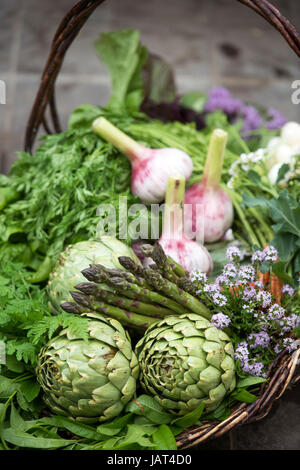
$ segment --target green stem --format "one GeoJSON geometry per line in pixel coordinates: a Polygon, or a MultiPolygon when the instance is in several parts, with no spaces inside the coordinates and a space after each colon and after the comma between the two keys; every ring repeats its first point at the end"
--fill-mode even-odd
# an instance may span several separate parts
{"type": "Polygon", "coordinates": [[[203,181],[207,186],[212,187],[217,187],[220,183],[226,145],[228,134],[221,129],[215,129],[212,134],[210,139],[208,151],[205,163],[204,171],[203,176],[203,181]]]}
{"type": "Polygon", "coordinates": [[[184,215],[183,208],[185,193],[185,178],[180,175],[169,177],[165,197],[165,203],[163,220],[163,224],[162,237],[171,240],[175,239],[182,238],[183,232],[184,215]]]}
{"type": "Polygon", "coordinates": [[[161,306],[143,302],[133,299],[129,299],[125,297],[115,294],[109,291],[103,289],[99,286],[95,284],[91,283],[80,283],[74,287],[86,295],[93,296],[97,300],[104,301],[109,304],[124,309],[137,313],[144,315],[160,318],[170,315],[175,314],[172,310],[165,308],[161,306]]]}
{"type": "Polygon", "coordinates": [[[156,323],[159,319],[150,317],[144,315],[140,315],[129,311],[124,310],[118,307],[113,306],[100,301],[96,301],[81,293],[77,292],[71,292],[72,297],[78,304],[84,306],[91,311],[88,313],[98,312],[108,316],[116,319],[124,325],[130,326],[138,328],[148,328],[151,324],[156,323]]]}
{"type": "Polygon", "coordinates": [[[193,312],[198,314],[207,319],[210,320],[211,316],[210,310],[206,307],[197,299],[191,295],[187,292],[181,289],[175,284],[162,277],[159,273],[155,271],[150,268],[145,268],[145,277],[148,282],[156,289],[163,292],[174,300],[188,309],[193,312]]]}
{"type": "Polygon", "coordinates": [[[256,245],[260,247],[261,245],[254,232],[251,226],[248,222],[246,218],[238,200],[237,201],[237,196],[235,192],[231,191],[227,186],[222,185],[222,189],[224,189],[230,197],[236,211],[244,227],[246,233],[250,240],[252,245],[256,245]]]}
{"type": "Polygon", "coordinates": [[[134,140],[121,131],[107,120],[103,117],[99,117],[94,121],[92,126],[94,131],[98,134],[104,139],[109,142],[128,158],[132,163],[141,160],[145,151],[144,147],[139,144],[134,140]]]}

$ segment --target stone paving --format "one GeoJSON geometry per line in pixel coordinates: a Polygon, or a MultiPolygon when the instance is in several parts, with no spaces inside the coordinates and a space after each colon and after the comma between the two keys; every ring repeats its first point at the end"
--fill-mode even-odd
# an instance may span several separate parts
{"type": "MultiPolygon", "coordinates": [[[[65,126],[68,116],[74,107],[82,103],[105,104],[110,94],[108,76],[93,47],[93,43],[101,32],[124,28],[135,28],[141,31],[142,42],[152,51],[167,59],[174,69],[179,91],[198,90],[207,91],[212,85],[226,85],[237,97],[250,102],[280,109],[287,118],[300,121],[300,105],[293,105],[291,101],[291,83],[300,78],[299,59],[276,30],[254,12],[234,0],[154,0],[150,1],[134,0],[107,0],[92,15],[69,50],[62,68],[57,85],[57,101],[62,122],[65,126]]],[[[54,32],[60,20],[75,2],[71,0],[1,0],[0,35],[0,79],[5,81],[7,88],[6,105],[0,105],[0,171],[7,171],[15,158],[15,152],[22,150],[25,128],[54,32]]],[[[259,423],[245,426],[225,437],[199,446],[199,449],[300,449],[300,383],[283,397],[268,417],[259,423]]],[[[300,0],[273,0],[274,4],[300,29],[300,0]]]]}

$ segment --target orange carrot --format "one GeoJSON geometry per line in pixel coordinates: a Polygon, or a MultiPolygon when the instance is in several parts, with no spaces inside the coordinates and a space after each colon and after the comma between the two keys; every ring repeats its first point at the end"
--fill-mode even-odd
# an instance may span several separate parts
{"type": "Polygon", "coordinates": [[[271,279],[271,286],[270,290],[277,304],[278,302],[279,306],[281,302],[282,286],[282,283],[280,279],[273,273],[272,272],[271,279]]]}

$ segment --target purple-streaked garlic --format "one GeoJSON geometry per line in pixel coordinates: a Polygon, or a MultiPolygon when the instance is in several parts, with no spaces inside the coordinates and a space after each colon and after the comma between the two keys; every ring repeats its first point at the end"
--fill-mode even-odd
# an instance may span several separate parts
{"type": "Polygon", "coordinates": [[[195,183],[186,191],[185,204],[191,204],[192,229],[197,239],[204,238],[204,242],[209,243],[214,242],[222,238],[227,229],[232,225],[234,215],[232,201],[224,190],[220,188],[220,182],[227,137],[227,133],[220,129],[215,129],[212,134],[206,159],[202,181],[195,183]],[[204,212],[204,223],[199,223],[199,219],[203,219],[204,212]]]}
{"type": "Polygon", "coordinates": [[[131,163],[132,168],[131,187],[132,193],[137,196],[145,203],[160,203],[164,198],[169,177],[173,174],[181,174],[187,179],[191,176],[193,169],[193,164],[189,155],[179,149],[173,148],[152,149],[144,147],[125,134],[103,117],[95,119],[92,129],[104,139],[113,145],[128,158],[131,163]]]}
{"type": "MultiPolygon", "coordinates": [[[[184,232],[184,207],[185,185],[185,178],[181,175],[169,177],[166,193],[163,220],[163,228],[161,238],[157,241],[163,248],[166,254],[173,258],[177,262],[188,272],[198,270],[204,273],[210,273],[213,267],[212,259],[207,249],[199,243],[187,237],[184,232]]],[[[144,261],[144,265],[147,266],[154,262],[147,258],[144,261]]]]}

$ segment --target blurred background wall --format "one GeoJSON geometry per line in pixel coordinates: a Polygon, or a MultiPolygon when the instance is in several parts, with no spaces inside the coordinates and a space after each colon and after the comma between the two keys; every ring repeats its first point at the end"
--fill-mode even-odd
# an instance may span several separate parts
{"type": "MultiPolygon", "coordinates": [[[[58,108],[64,127],[73,108],[84,103],[105,104],[109,96],[109,83],[108,76],[93,47],[93,43],[101,32],[125,28],[135,28],[141,31],[142,42],[153,52],[162,56],[173,66],[179,91],[201,90],[208,91],[212,86],[221,85],[228,87],[237,98],[279,109],[288,119],[300,121],[300,105],[293,105],[291,101],[291,82],[300,78],[299,59],[276,30],[254,12],[234,0],[107,0],[90,18],[68,52],[58,80],[57,93],[58,108]]],[[[75,2],[71,0],[0,0],[0,79],[6,82],[6,104],[0,104],[0,172],[6,172],[15,158],[15,152],[22,150],[26,122],[30,112],[53,35],[60,20],[75,2]]],[[[260,423],[246,426],[225,437],[204,445],[202,448],[265,449],[300,449],[300,390],[299,385],[287,392],[267,418],[260,423]]],[[[273,0],[274,4],[300,29],[300,0],[273,0]]]]}
{"type": "MultiPolygon", "coordinates": [[[[187,91],[195,89],[206,91],[213,85],[226,85],[238,98],[279,108],[289,119],[300,119],[300,107],[291,103],[291,82],[300,77],[299,60],[278,32],[253,11],[234,0],[154,0],[150,1],[134,0],[107,0],[92,15],[69,50],[59,77],[57,91],[57,100],[62,121],[65,126],[69,114],[74,107],[82,103],[105,104],[109,95],[109,83],[108,76],[93,47],[93,42],[102,31],[109,31],[121,28],[138,28],[141,32],[142,40],[151,51],[164,57],[174,68],[179,91],[187,91]]],[[[74,4],[76,0],[0,0],[0,79],[5,81],[7,89],[6,105],[0,105],[0,171],[7,171],[15,157],[15,151],[22,150],[26,122],[34,99],[53,35],[62,17],[74,4]]],[[[296,0],[273,0],[275,5],[300,28],[300,2],[296,0]]]]}

